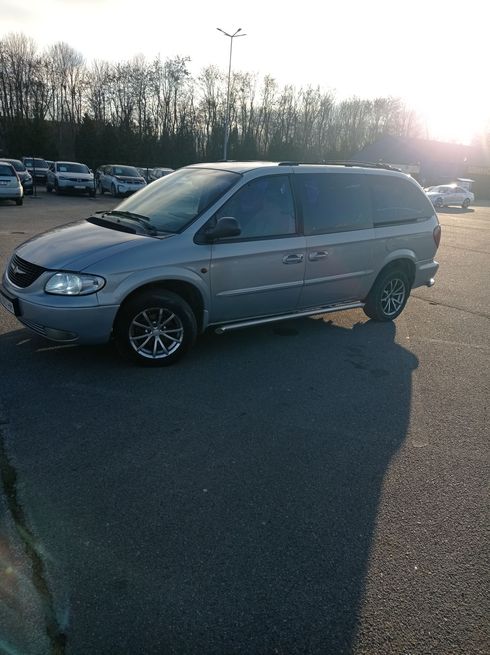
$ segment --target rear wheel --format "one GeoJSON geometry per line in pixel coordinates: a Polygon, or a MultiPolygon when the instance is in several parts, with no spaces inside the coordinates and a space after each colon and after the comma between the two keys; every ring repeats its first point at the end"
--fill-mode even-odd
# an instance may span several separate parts
{"type": "Polygon", "coordinates": [[[407,275],[402,269],[392,269],[380,274],[375,282],[366,300],[364,311],[369,318],[379,321],[389,321],[395,319],[404,309],[410,293],[410,287],[407,275]]]}
{"type": "Polygon", "coordinates": [[[114,331],[116,345],[120,353],[126,357],[142,365],[151,366],[168,366],[179,360],[189,349],[194,343],[197,333],[197,326],[194,314],[190,306],[179,295],[165,290],[157,291],[144,291],[129,301],[121,310],[116,320],[114,331]]]}
{"type": "Polygon", "coordinates": [[[117,192],[116,187],[113,183],[111,189],[112,195],[115,199],[117,196],[117,192]]]}
{"type": "Polygon", "coordinates": [[[104,194],[104,190],[100,181],[99,181],[97,186],[97,190],[100,195],[102,195],[104,194]]]}
{"type": "Polygon", "coordinates": [[[470,203],[470,199],[468,198],[464,199],[464,200],[462,204],[462,208],[467,209],[469,207],[470,203]]]}
{"type": "Polygon", "coordinates": [[[16,198],[15,201],[17,206],[21,206],[23,203],[23,199],[22,197],[20,198],[16,198]]]}

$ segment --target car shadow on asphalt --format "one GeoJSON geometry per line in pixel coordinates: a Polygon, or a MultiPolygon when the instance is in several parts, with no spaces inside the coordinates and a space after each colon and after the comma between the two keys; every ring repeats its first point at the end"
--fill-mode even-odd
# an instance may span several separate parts
{"type": "Polygon", "coordinates": [[[57,349],[22,329],[0,337],[0,353],[9,383],[0,386],[12,413],[13,447],[30,513],[39,518],[34,530],[54,559],[60,562],[58,581],[76,599],[67,636],[73,652],[90,652],[211,654],[218,653],[278,653],[333,654],[350,653],[354,650],[385,475],[407,434],[411,403],[412,374],[419,364],[416,357],[396,341],[396,323],[355,322],[360,314],[304,319],[224,335],[205,334],[185,360],[172,368],[151,370],[129,366],[117,358],[111,347],[57,349]],[[27,437],[29,423],[37,424],[35,440],[27,437]],[[81,546],[79,534],[93,547],[81,546]]]}

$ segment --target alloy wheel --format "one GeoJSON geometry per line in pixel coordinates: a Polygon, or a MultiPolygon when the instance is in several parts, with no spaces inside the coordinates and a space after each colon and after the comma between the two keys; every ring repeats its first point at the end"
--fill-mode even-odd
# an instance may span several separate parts
{"type": "Polygon", "coordinates": [[[184,337],[184,326],[179,316],[169,309],[161,307],[146,308],[134,317],[129,326],[129,341],[131,346],[138,355],[150,359],[163,359],[171,355],[181,347],[184,337]]]}
{"type": "Polygon", "coordinates": [[[384,313],[388,317],[396,314],[400,309],[405,301],[406,291],[404,281],[398,278],[392,278],[383,290],[381,297],[381,306],[384,313]]]}

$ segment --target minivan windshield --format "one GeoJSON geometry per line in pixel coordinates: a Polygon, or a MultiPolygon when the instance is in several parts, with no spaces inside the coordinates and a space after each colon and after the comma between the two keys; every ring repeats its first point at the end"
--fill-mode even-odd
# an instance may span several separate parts
{"type": "Polygon", "coordinates": [[[210,206],[221,196],[240,180],[240,175],[233,172],[212,169],[198,168],[184,168],[160,179],[120,204],[116,209],[145,216],[158,231],[165,232],[179,232],[192,222],[196,217],[210,206]]]}

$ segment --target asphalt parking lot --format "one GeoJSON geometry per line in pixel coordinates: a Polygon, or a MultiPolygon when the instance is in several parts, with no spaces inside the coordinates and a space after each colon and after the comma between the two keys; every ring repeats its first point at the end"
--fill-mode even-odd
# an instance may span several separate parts
{"type": "MultiPolygon", "coordinates": [[[[206,333],[186,359],[170,369],[146,370],[121,362],[111,345],[89,348],[56,346],[27,331],[7,313],[0,310],[0,472],[4,489],[0,502],[0,652],[36,655],[60,653],[93,654],[400,655],[482,655],[488,652],[488,497],[490,206],[441,210],[442,240],[438,256],[441,266],[433,289],[416,289],[402,315],[392,324],[374,324],[359,310],[218,335],[206,333]]],[[[113,198],[51,197],[41,191],[38,198],[26,198],[22,208],[0,201],[0,270],[16,245],[37,233],[115,205],[113,198]]]]}

